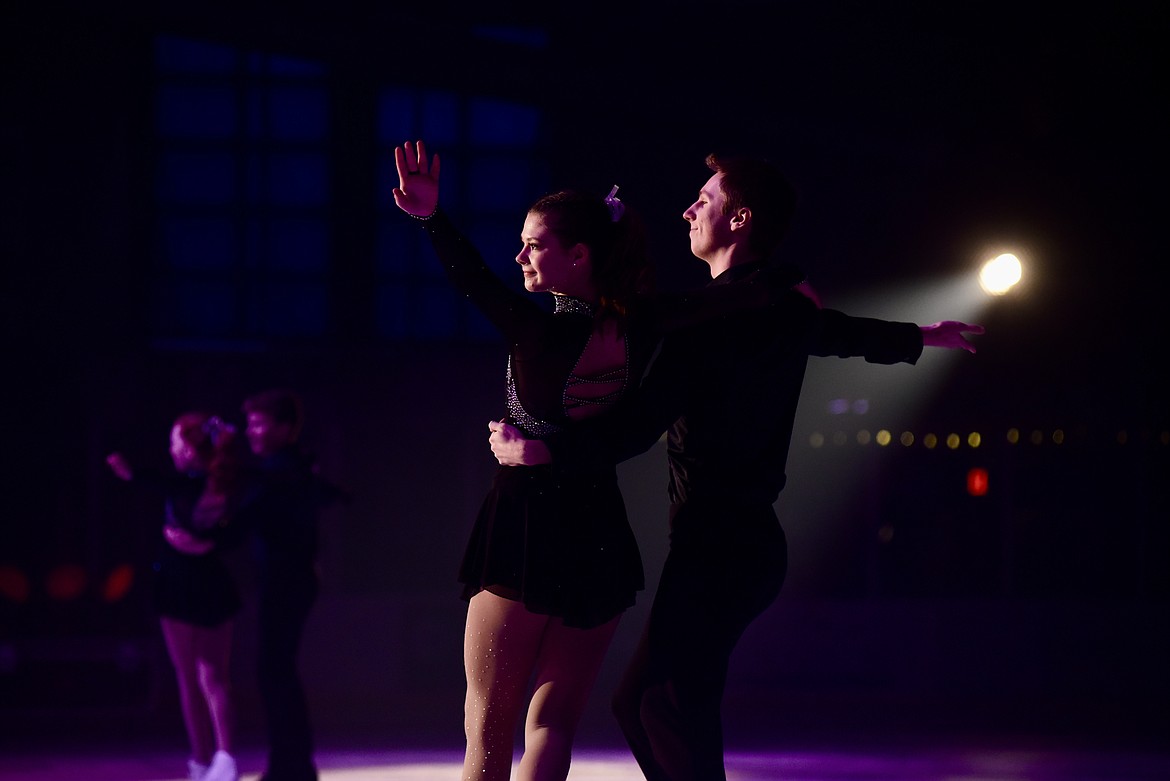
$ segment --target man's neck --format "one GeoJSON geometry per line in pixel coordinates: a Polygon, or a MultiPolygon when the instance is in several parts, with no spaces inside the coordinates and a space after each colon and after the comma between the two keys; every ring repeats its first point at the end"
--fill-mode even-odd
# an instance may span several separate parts
{"type": "Polygon", "coordinates": [[[720,251],[709,258],[702,258],[708,263],[711,277],[715,279],[732,267],[754,262],[759,259],[742,245],[737,244],[720,251]]]}

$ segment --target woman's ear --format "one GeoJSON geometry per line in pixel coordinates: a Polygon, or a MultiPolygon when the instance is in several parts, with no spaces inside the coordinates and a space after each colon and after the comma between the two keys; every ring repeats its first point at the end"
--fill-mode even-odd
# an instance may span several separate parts
{"type": "Polygon", "coordinates": [[[590,248],[582,242],[577,242],[570,252],[571,263],[572,267],[587,266],[591,259],[591,255],[590,248]]]}

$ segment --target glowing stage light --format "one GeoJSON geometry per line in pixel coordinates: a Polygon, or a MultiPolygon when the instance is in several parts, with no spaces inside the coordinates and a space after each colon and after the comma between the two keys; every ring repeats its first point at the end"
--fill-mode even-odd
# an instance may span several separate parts
{"type": "Polygon", "coordinates": [[[998,296],[1006,293],[1022,279],[1022,269],[1019,259],[1013,254],[1005,253],[986,263],[982,268],[979,275],[979,280],[981,288],[990,295],[998,296]]]}

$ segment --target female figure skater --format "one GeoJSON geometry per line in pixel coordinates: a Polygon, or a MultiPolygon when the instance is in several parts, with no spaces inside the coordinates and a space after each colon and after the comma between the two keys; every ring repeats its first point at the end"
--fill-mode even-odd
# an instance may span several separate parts
{"type": "Polygon", "coordinates": [[[165,496],[164,541],[155,564],[154,599],[168,653],[176,672],[181,709],[191,748],[188,770],[192,781],[237,781],[239,776],[231,744],[234,718],[229,675],[233,620],[242,603],[232,575],[216,550],[216,542],[224,537],[238,477],[235,431],[216,416],[194,411],[179,415],[170,432],[170,451],[175,470],[165,473],[134,469],[121,453],[110,453],[106,462],[117,477],[156,488],[165,496]]]}
{"type": "MultiPolygon", "coordinates": [[[[518,768],[519,781],[561,781],[567,777],[574,734],[618,620],[644,585],[641,561],[612,466],[590,469],[501,466],[479,513],[459,571],[468,607],[464,639],[466,752],[462,778],[477,781],[506,781],[510,776],[514,735],[530,680],[534,680],[525,726],[524,752],[518,768]]],[[[617,198],[563,191],[542,197],[529,210],[521,233],[522,249],[516,257],[528,292],[554,295],[552,313],[498,279],[438,206],[440,158],[429,160],[422,141],[394,149],[399,186],[392,191],[396,204],[424,227],[452,285],[475,302],[511,345],[506,376],[507,420],[531,437],[546,436],[611,409],[638,381],[662,333],[735,309],[766,304],[772,291],[785,289],[796,281],[760,278],[670,299],[647,294],[648,265],[641,229],[617,198]]]]}

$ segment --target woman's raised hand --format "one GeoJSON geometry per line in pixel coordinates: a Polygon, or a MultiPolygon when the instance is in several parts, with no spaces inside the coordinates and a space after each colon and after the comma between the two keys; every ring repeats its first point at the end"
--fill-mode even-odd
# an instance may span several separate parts
{"type": "Polygon", "coordinates": [[[400,183],[392,192],[396,205],[404,211],[416,217],[425,218],[433,214],[438,204],[440,161],[438,153],[428,164],[425,144],[421,140],[416,143],[408,142],[401,146],[395,148],[395,161],[400,183]]]}

